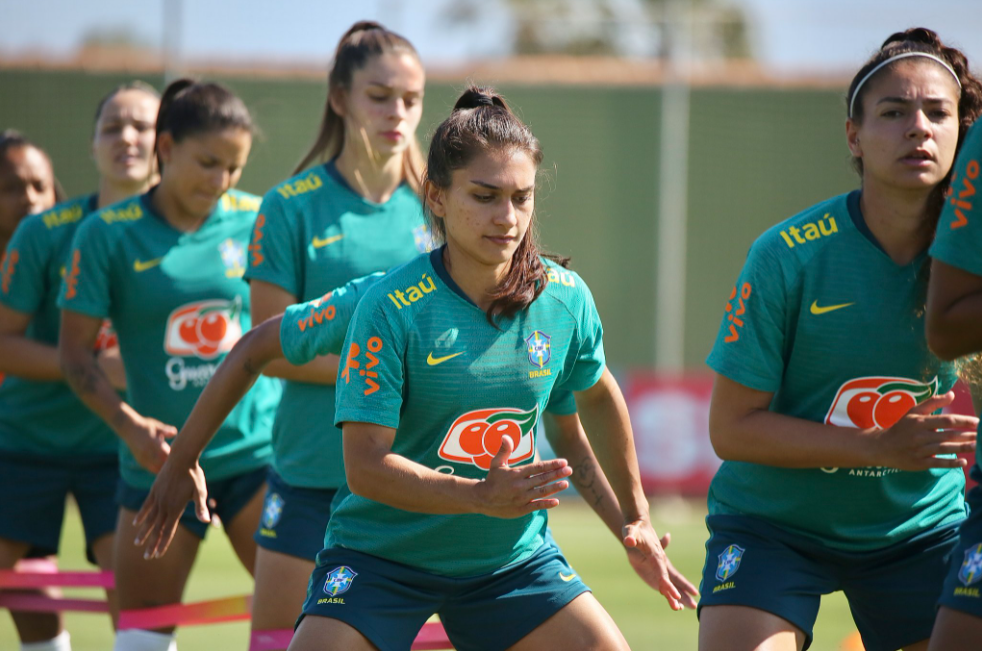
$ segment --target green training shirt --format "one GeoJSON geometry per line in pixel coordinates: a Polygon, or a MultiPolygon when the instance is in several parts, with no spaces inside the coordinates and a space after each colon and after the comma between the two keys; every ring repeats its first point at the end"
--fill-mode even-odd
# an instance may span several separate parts
{"type": "MultiPolygon", "coordinates": [[[[392,451],[437,471],[477,479],[485,477],[503,436],[511,436],[516,445],[510,465],[531,463],[536,451],[536,422],[555,388],[571,391],[587,390],[597,382],[605,368],[601,324],[588,288],[578,276],[547,261],[550,281],[538,299],[511,319],[499,319],[499,329],[489,324],[483,311],[466,297],[445,271],[440,248],[386,275],[367,293],[358,306],[347,335],[337,393],[337,423],[366,422],[397,429],[392,451]]],[[[544,510],[511,520],[478,515],[433,515],[403,511],[354,494],[342,486],[328,528],[325,545],[349,548],[446,576],[475,576],[530,557],[542,543],[548,519],[544,510]]]]}
{"type": "MultiPolygon", "coordinates": [[[[248,284],[241,279],[246,265],[246,248],[260,198],[235,190],[225,193],[212,213],[195,232],[182,232],[171,227],[152,207],[149,193],[100,210],[78,228],[59,306],[91,317],[110,318],[116,329],[127,378],[127,400],[139,413],[180,428],[221,361],[250,324],[248,284]]],[[[280,392],[279,382],[261,377],[226,419],[202,455],[201,464],[209,480],[218,480],[260,468],[267,463],[271,452],[270,427],[280,392]]],[[[120,447],[122,479],[135,488],[150,488],[154,476],[139,466],[125,445],[120,447]]]]}
{"type": "MultiPolygon", "coordinates": [[[[10,309],[32,316],[25,334],[26,338],[57,347],[60,328],[60,316],[57,300],[74,233],[85,218],[97,208],[97,194],[76,197],[57,205],[48,211],[26,217],[18,226],[8,246],[0,275],[0,301],[10,309]]],[[[108,426],[85,406],[64,381],[35,381],[8,375],[0,385],[0,450],[46,455],[103,455],[116,453],[118,440],[108,426]]]]}
{"type": "MultiPolygon", "coordinates": [[[[860,213],[859,191],[827,200],[769,229],[754,243],[725,308],[723,322],[707,364],[718,373],[745,386],[774,394],[770,410],[798,418],[840,426],[887,429],[913,406],[952,387],[956,379],[953,364],[939,362],[927,349],[923,322],[925,253],[906,266],[897,266],[875,241],[860,213]]],[[[964,478],[960,468],[910,472],[885,467],[792,469],[725,460],[712,482],[708,499],[711,514],[743,514],[757,516],[836,548],[855,551],[879,548],[966,516],[963,502],[964,478]]]]}
{"type": "MultiPolygon", "coordinates": [[[[300,174],[275,187],[265,195],[255,227],[246,279],[264,281],[282,288],[302,302],[313,300],[351,280],[397,266],[430,249],[430,238],[423,221],[421,204],[413,191],[403,183],[385,204],[372,203],[350,188],[331,162],[300,174]]],[[[340,432],[332,426],[334,418],[334,387],[286,380],[273,428],[274,468],[288,484],[299,487],[336,488],[344,482],[340,432]]]]}

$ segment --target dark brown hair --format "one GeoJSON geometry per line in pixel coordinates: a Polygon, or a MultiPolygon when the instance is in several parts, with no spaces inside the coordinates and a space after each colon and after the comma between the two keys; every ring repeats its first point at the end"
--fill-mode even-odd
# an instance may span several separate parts
{"type": "Polygon", "coordinates": [[[56,203],[60,203],[66,200],[67,196],[60,183],[54,173],[53,163],[47,152],[16,129],[7,129],[0,132],[0,167],[6,165],[8,152],[12,149],[19,148],[33,148],[42,154],[48,162],[52,172],[52,179],[56,203]]]}
{"type": "Polygon", "coordinates": [[[147,83],[139,80],[135,80],[118,85],[103,97],[102,97],[98,104],[94,119],[93,126],[97,125],[103,110],[108,102],[114,98],[119,93],[131,90],[138,90],[146,93],[160,100],[160,94],[154,87],[147,83]]]}
{"type": "MultiPolygon", "coordinates": [[[[470,86],[458,99],[449,118],[438,126],[431,142],[423,181],[443,190],[451,188],[453,171],[466,167],[481,152],[516,149],[526,152],[537,168],[543,160],[543,153],[539,142],[528,127],[511,110],[503,98],[492,89],[470,86]]],[[[491,295],[492,302],[487,311],[488,321],[493,324],[495,315],[510,317],[533,302],[545,288],[546,274],[537,239],[536,219],[533,215],[526,234],[513,255],[510,267],[505,277],[491,295]]],[[[447,239],[444,221],[435,217],[427,205],[426,213],[433,232],[439,240],[447,239]]]]}
{"type": "MultiPolygon", "coordinates": [[[[374,21],[358,21],[340,39],[328,77],[328,88],[323,119],[316,138],[310,149],[292,173],[298,174],[315,162],[326,162],[338,156],[343,149],[345,134],[343,118],[333,110],[331,100],[336,94],[350,89],[354,73],[361,69],[373,59],[386,53],[409,54],[419,60],[418,53],[407,39],[374,21]]],[[[404,179],[415,192],[419,190],[423,159],[417,137],[413,133],[403,159],[404,179]]]]}
{"type": "Polygon", "coordinates": [[[254,124],[247,108],[240,98],[224,86],[211,82],[197,82],[192,79],[185,78],[176,80],[167,86],[162,96],[156,122],[156,138],[155,149],[159,171],[164,171],[157,147],[162,133],[169,132],[175,143],[191,135],[234,128],[241,129],[253,133],[254,124]]]}

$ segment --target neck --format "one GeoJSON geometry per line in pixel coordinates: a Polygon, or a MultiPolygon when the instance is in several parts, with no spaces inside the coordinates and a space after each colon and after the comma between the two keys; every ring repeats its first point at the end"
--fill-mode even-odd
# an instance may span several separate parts
{"type": "Polygon", "coordinates": [[[180,202],[163,181],[158,186],[156,191],[151,196],[151,203],[156,212],[163,217],[168,224],[175,229],[182,232],[191,232],[197,230],[204,222],[207,216],[194,215],[186,211],[180,202]]]}
{"type": "Polygon", "coordinates": [[[489,308],[492,302],[490,295],[499,285],[509,270],[511,261],[506,262],[499,265],[487,265],[475,259],[466,253],[449,243],[443,254],[443,261],[448,273],[466,295],[481,309],[485,311],[489,308]]]}
{"type": "Polygon", "coordinates": [[[383,158],[370,152],[364,147],[351,145],[351,138],[346,138],[345,145],[335,162],[337,170],[350,186],[366,199],[376,203],[385,203],[399,187],[403,179],[403,153],[383,158]]]}
{"type": "Polygon", "coordinates": [[[878,242],[895,263],[902,265],[908,264],[929,246],[933,238],[935,225],[930,209],[932,189],[904,191],[883,187],[867,180],[864,184],[860,203],[865,223],[878,242]]]}
{"type": "Polygon", "coordinates": [[[136,195],[146,192],[150,186],[149,180],[143,181],[139,181],[127,184],[110,183],[107,179],[101,178],[98,190],[97,208],[101,208],[119,202],[136,195]]]}

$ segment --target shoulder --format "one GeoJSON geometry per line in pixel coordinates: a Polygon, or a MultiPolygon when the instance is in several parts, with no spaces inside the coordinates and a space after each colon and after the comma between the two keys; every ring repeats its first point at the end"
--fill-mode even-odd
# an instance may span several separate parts
{"type": "Polygon", "coordinates": [[[83,195],[58,204],[48,210],[38,214],[30,216],[24,220],[25,228],[38,231],[47,231],[53,234],[61,231],[74,229],[83,218],[88,214],[92,199],[92,195],[83,195]]]}
{"type": "Polygon", "coordinates": [[[562,304],[571,310],[585,303],[592,304],[593,300],[591,291],[580,275],[547,258],[541,258],[545,269],[547,284],[539,299],[544,297],[562,304]]]}
{"type": "Polygon", "coordinates": [[[264,209],[268,206],[281,208],[287,211],[289,206],[302,205],[323,195],[333,183],[333,179],[326,173],[323,166],[319,165],[289,178],[275,186],[266,193],[262,200],[264,209]]]}
{"type": "Polygon", "coordinates": [[[96,211],[79,226],[79,237],[96,237],[101,236],[112,239],[119,238],[129,230],[142,223],[148,214],[142,202],[142,196],[136,196],[111,205],[96,211]]]}
{"type": "Polygon", "coordinates": [[[236,215],[240,213],[247,213],[253,216],[259,211],[262,200],[261,197],[242,191],[231,189],[220,198],[220,207],[224,213],[236,215]]]}
{"type": "Polygon", "coordinates": [[[758,237],[751,247],[749,258],[756,263],[779,265],[784,271],[793,272],[801,269],[812,259],[841,237],[843,233],[853,229],[848,206],[848,195],[840,195],[819,203],[775,225],[758,237]]]}
{"type": "Polygon", "coordinates": [[[443,284],[437,281],[435,272],[429,260],[429,254],[423,254],[406,263],[391,270],[383,275],[371,277],[360,289],[362,297],[358,308],[370,309],[376,314],[384,314],[386,319],[402,320],[409,324],[441,291],[448,291],[443,284]]]}

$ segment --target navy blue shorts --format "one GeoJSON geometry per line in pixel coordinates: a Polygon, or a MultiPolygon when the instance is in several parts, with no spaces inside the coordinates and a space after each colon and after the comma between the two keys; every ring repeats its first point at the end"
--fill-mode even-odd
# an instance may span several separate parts
{"type": "Polygon", "coordinates": [[[582,593],[589,591],[555,545],[546,543],[527,559],[485,575],[462,578],[441,576],[348,549],[336,548],[325,549],[318,555],[317,566],[312,574],[303,611],[297,624],[308,614],[340,620],[354,627],[382,651],[406,651],[431,614],[438,613],[449,638],[457,651],[495,651],[509,648],[582,593]]]}
{"type": "Polygon", "coordinates": [[[332,503],[337,491],[332,489],[301,488],[290,486],[270,467],[267,479],[267,486],[263,514],[254,538],[258,545],[264,549],[297,557],[313,562],[324,546],[325,533],[330,516],[332,503]]]}
{"type": "MultiPolygon", "coordinates": [[[[265,467],[216,481],[206,481],[210,513],[217,514],[223,523],[229,523],[250,502],[265,483],[267,468],[265,467]]],[[[115,497],[120,506],[135,512],[140,510],[150,491],[146,489],[134,488],[120,479],[115,497]]],[[[201,522],[196,516],[193,503],[189,502],[179,522],[183,526],[200,539],[204,539],[210,523],[201,522]]]]}
{"type": "MultiPolygon", "coordinates": [[[[982,485],[974,487],[969,493],[967,500],[971,510],[969,518],[962,523],[959,532],[959,542],[952,555],[950,566],[941,594],[939,604],[977,617],[982,618],[982,555],[982,485]]],[[[977,481],[982,481],[982,472],[976,464],[972,469],[971,476],[977,481]]]]}
{"type": "Polygon", "coordinates": [[[72,495],[78,506],[85,534],[87,559],[95,564],[91,549],[94,541],[115,531],[117,511],[114,494],[119,475],[117,455],[54,457],[2,451],[0,455],[0,521],[0,538],[28,543],[32,546],[29,555],[33,557],[52,555],[58,552],[67,495],[72,495]]]}
{"type": "Polygon", "coordinates": [[[935,605],[957,540],[957,523],[940,527],[878,550],[859,552],[838,550],[755,517],[731,515],[709,515],[706,520],[710,533],[700,591],[702,595],[699,608],[717,605],[738,605],[756,608],[776,615],[792,623],[806,634],[805,650],[810,646],[821,596],[839,590],[844,592],[867,651],[894,651],[930,637],[936,613],[935,605]]]}

